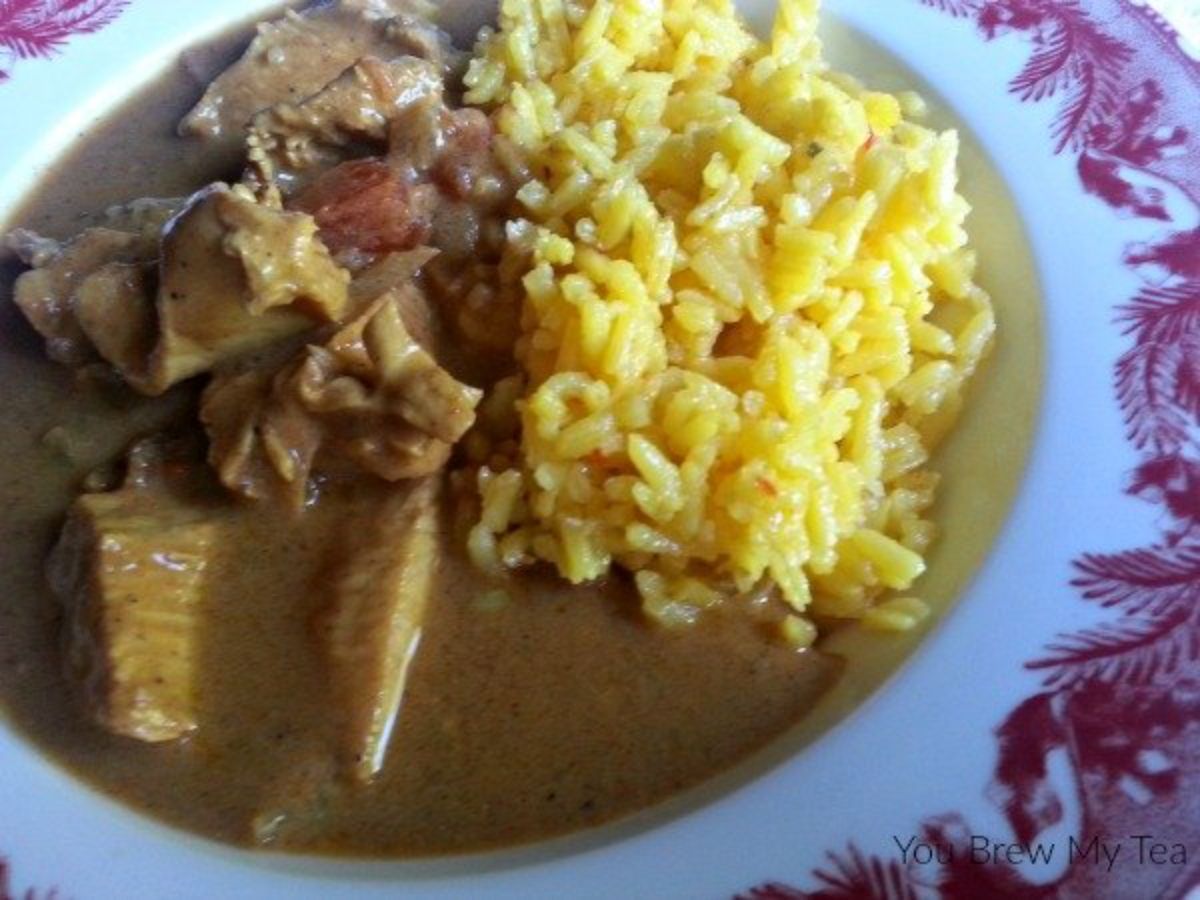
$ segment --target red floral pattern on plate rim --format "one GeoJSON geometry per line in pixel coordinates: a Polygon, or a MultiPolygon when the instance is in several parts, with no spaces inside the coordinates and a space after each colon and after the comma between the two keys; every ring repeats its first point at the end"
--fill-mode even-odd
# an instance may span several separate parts
{"type": "MultiPolygon", "coordinates": [[[[1122,216],[1162,222],[1162,234],[1152,242],[1127,245],[1122,262],[1140,275],[1144,286],[1132,300],[1119,306],[1116,319],[1133,344],[1115,365],[1115,387],[1130,441],[1142,458],[1126,482],[1126,493],[1163,507],[1162,540],[1148,547],[1108,554],[1088,553],[1075,560],[1074,585],[1084,599],[1117,612],[1112,622],[1060,637],[1027,666],[1045,673],[1042,691],[1018,704],[996,730],[1001,755],[987,796],[1002,808],[1016,840],[1029,845],[1071,822],[1139,827],[1138,806],[1171,807],[1194,843],[1200,836],[1200,799],[1184,789],[1183,782],[1200,763],[1200,146],[1196,135],[1164,113],[1170,87],[1195,99],[1200,65],[1181,52],[1169,27],[1156,13],[1125,0],[1064,0],[919,0],[954,17],[972,20],[985,41],[1015,30],[1029,39],[1034,52],[1007,88],[1023,102],[1057,99],[1060,106],[1050,129],[1055,153],[1073,152],[1082,186],[1122,216]],[[1072,784],[1056,784],[1046,763],[1053,752],[1066,752],[1071,764],[1072,784]],[[1097,8],[1119,14],[1103,26],[1097,8]]],[[[822,886],[810,891],[770,882],[740,895],[747,900],[903,900],[933,898],[1092,896],[1129,887],[1141,896],[1148,884],[1094,883],[1083,863],[1076,863],[1053,885],[1033,885],[1008,866],[973,866],[962,851],[971,829],[961,814],[952,812],[924,819],[920,828],[925,841],[960,851],[930,874],[850,847],[813,874],[822,886]]],[[[0,0],[0,82],[8,79],[14,59],[54,57],[72,36],[98,31],[116,19],[132,0],[0,0]]],[[[1183,897],[1200,879],[1195,864],[1155,887],[1163,897],[1183,897]]],[[[11,888],[8,863],[0,857],[0,900],[18,900],[11,888]]]]}
{"type": "Polygon", "coordinates": [[[49,58],[57,54],[73,36],[97,32],[110,24],[123,12],[131,0],[0,0],[0,83],[9,79],[12,66],[18,59],[49,58]]]}
{"type": "Polygon", "coordinates": [[[1069,844],[1067,838],[1124,841],[1143,833],[1184,845],[1191,858],[1179,866],[1127,866],[1107,872],[1088,857],[1078,858],[1050,883],[1034,884],[1013,866],[974,864],[967,844],[974,832],[962,812],[927,816],[913,833],[943,854],[928,865],[903,864],[898,848],[887,859],[850,844],[812,874],[818,886],[807,890],[771,881],[740,895],[739,900],[981,900],[985,898],[1181,898],[1200,885],[1200,670],[1200,134],[1200,64],[1183,53],[1171,28],[1153,11],[1123,0],[919,0],[925,5],[973,24],[985,42],[1014,31],[1032,43],[1032,54],[1007,87],[1022,102],[1054,101],[1059,106],[1050,128],[1054,152],[1074,154],[1081,186],[1122,217],[1159,226],[1152,241],[1127,244],[1122,261],[1142,282],[1137,295],[1116,307],[1115,321],[1131,344],[1115,363],[1114,391],[1139,462],[1124,484],[1125,493],[1161,507],[1160,538],[1150,546],[1113,553],[1085,553],[1074,560],[1071,584],[1083,599],[1115,613],[1101,626],[1057,637],[1027,668],[1043,674],[1042,690],[1018,704],[995,730],[999,759],[985,796],[1002,811],[1011,832],[992,839],[1029,845],[1069,844]],[[1067,760],[1067,777],[1055,773],[1054,756],[1067,760]]]}

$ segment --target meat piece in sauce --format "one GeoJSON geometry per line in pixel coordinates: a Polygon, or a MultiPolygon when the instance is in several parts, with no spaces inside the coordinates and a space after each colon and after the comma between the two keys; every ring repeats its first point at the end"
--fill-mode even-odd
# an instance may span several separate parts
{"type": "Polygon", "coordinates": [[[146,443],[132,451],[127,483],[116,492],[81,495],[73,504],[60,539],[48,562],[48,578],[66,613],[66,654],[69,677],[79,687],[90,715],[110,732],[148,742],[161,742],[180,738],[196,728],[197,632],[201,619],[205,580],[221,532],[223,512],[196,481],[207,481],[202,468],[163,460],[158,445],[146,443]]]}
{"type": "Polygon", "coordinates": [[[251,834],[260,845],[311,840],[323,832],[330,807],[344,801],[347,789],[370,783],[384,768],[426,622],[444,550],[444,538],[441,532],[442,486],[438,475],[387,488],[364,503],[359,523],[340,539],[328,570],[318,581],[329,600],[312,621],[318,654],[328,675],[332,713],[332,742],[313,740],[297,749],[263,797],[261,809],[251,822],[251,834]]]}
{"type": "Polygon", "coordinates": [[[340,720],[340,767],[358,781],[367,782],[380,772],[400,710],[410,667],[417,651],[440,557],[439,498],[440,477],[432,476],[393,489],[371,517],[363,522],[364,533],[351,537],[340,550],[330,586],[331,604],[316,620],[317,638],[329,667],[331,688],[340,720]]]}
{"type": "Polygon", "coordinates": [[[188,377],[307,332],[321,322],[336,321],[344,312],[348,297],[349,274],[336,265],[316,235],[316,225],[308,215],[266,208],[219,184],[198,194],[183,213],[170,223],[163,237],[158,310],[161,337],[151,362],[151,382],[161,390],[188,377]]]}
{"type": "Polygon", "coordinates": [[[110,208],[97,218],[102,223],[64,244],[20,228],[9,235],[6,244],[32,269],[19,278],[13,296],[28,321],[45,339],[49,358],[74,368],[96,361],[97,355],[114,365],[127,380],[134,380],[143,368],[155,323],[152,305],[138,287],[149,290],[145,277],[147,266],[157,258],[159,235],[164,224],[182,208],[182,199],[143,198],[110,208]]]}
{"type": "Polygon", "coordinates": [[[456,380],[411,337],[404,323],[403,306],[421,302],[408,288],[385,294],[323,347],[311,348],[298,374],[298,387],[308,406],[338,423],[331,444],[340,455],[387,480],[415,477],[435,471],[434,458],[448,458],[450,446],[461,438],[474,422],[474,411],[483,393],[456,380]]]}
{"type": "Polygon", "coordinates": [[[306,500],[310,474],[323,436],[320,425],[301,404],[289,384],[291,368],[279,371],[261,366],[220,373],[212,380],[203,395],[201,418],[209,437],[209,461],[225,488],[249,499],[262,500],[283,495],[298,507],[306,500]]]}
{"type": "Polygon", "coordinates": [[[81,283],[74,297],[74,314],[79,327],[99,355],[113,366],[129,384],[152,390],[152,386],[142,383],[146,366],[155,346],[157,318],[153,300],[153,264],[110,262],[95,271],[81,283]]]}
{"type": "Polygon", "coordinates": [[[241,142],[243,130],[257,112],[280,103],[295,102],[312,95],[365,55],[387,58],[404,54],[424,56],[441,74],[459,66],[459,56],[451,49],[448,37],[413,13],[417,4],[403,0],[346,0],[338,3],[320,3],[301,13],[290,11],[275,21],[263,23],[243,56],[209,84],[202,98],[180,123],[180,134],[234,144],[241,142]]]}
{"type": "Polygon", "coordinates": [[[262,207],[220,184],[201,191],[166,225],[160,246],[153,228],[142,219],[137,232],[92,227],[64,246],[26,232],[15,232],[9,241],[33,267],[17,280],[15,302],[47,344],[48,356],[76,368],[102,359],[113,366],[129,384],[146,394],[157,394],[184,379],[342,316],[348,299],[349,274],[336,265],[317,236],[317,227],[310,216],[262,207]]]}
{"type": "Polygon", "coordinates": [[[263,198],[272,198],[275,188],[286,197],[319,172],[350,157],[365,155],[362,147],[383,146],[387,139],[390,122],[408,107],[430,97],[441,98],[443,84],[435,66],[414,57],[402,57],[387,61],[367,55],[310,97],[297,103],[285,102],[264,110],[253,117],[248,140],[249,173],[246,182],[263,198]]]}
{"type": "MultiPolygon", "coordinates": [[[[256,368],[219,374],[205,391],[200,414],[210,438],[210,461],[227,487],[250,498],[264,498],[282,492],[303,501],[310,473],[316,468],[329,471],[362,470],[389,481],[425,476],[439,470],[449,459],[451,448],[470,428],[482,392],[456,381],[408,332],[403,307],[423,303],[415,288],[407,287],[382,295],[322,345],[309,345],[293,360],[275,372],[256,368]]],[[[425,314],[418,311],[407,314],[410,320],[425,314]]]]}
{"type": "Polygon", "coordinates": [[[157,254],[157,242],[142,235],[106,228],[89,228],[64,246],[27,231],[18,231],[9,236],[8,243],[31,268],[17,279],[14,291],[15,302],[31,325],[46,339],[47,356],[66,366],[77,367],[97,360],[96,351],[75,315],[75,300],[78,289],[92,275],[110,263],[135,264],[152,260],[157,254]]]}

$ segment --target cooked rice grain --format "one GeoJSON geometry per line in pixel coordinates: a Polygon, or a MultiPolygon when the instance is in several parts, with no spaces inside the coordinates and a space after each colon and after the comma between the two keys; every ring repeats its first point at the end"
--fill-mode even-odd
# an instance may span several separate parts
{"type": "MultiPolygon", "coordinates": [[[[913,597],[886,599],[887,590],[906,591],[921,573],[934,528],[925,518],[937,479],[922,467],[959,407],[962,387],[991,343],[995,323],[988,296],[971,281],[975,262],[962,225],[970,207],[956,191],[957,134],[934,132],[913,121],[925,111],[919,96],[876,93],[827,68],[816,38],[816,0],[782,0],[769,42],[752,37],[728,0],[502,0],[499,32],[483,36],[466,78],[468,100],[492,112],[506,159],[532,176],[519,192],[509,227],[502,290],[524,308],[518,352],[524,378],[502,383],[484,406],[479,440],[506,441],[520,424],[520,447],[512,453],[473,452],[497,464],[477,470],[482,513],[468,544],[479,566],[495,572],[545,559],[575,583],[603,576],[614,563],[633,572],[648,614],[667,624],[686,624],[730,594],[772,580],[797,614],[866,619],[872,627],[897,630],[919,622],[925,607],[913,597]]],[[[815,637],[808,618],[787,617],[783,637],[801,647],[815,637]]]]}

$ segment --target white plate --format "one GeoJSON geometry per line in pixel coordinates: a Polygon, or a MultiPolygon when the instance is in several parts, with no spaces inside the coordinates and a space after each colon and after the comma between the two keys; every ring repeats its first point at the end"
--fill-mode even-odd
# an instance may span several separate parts
{"type": "MultiPolygon", "coordinates": [[[[917,84],[966,134],[962,184],[977,206],[969,226],[982,253],[981,276],[996,296],[1001,330],[997,360],[945,463],[960,468],[942,505],[951,525],[984,511],[974,538],[940,551],[971,570],[944,563],[939,620],[895,677],[800,753],[793,737],[715,785],[615,829],[509,854],[425,864],[338,863],[239,853],[159,826],[80,786],[0,726],[0,896],[103,898],[547,897],[781,898],[1182,897],[1200,884],[1200,133],[1200,68],[1156,13],[1127,0],[826,0],[826,31],[835,61],[886,88],[917,84]],[[1012,843],[1040,846],[1038,860],[1005,858],[1012,843]]],[[[254,0],[3,0],[0,11],[0,218],[74,136],[195,41],[271,3],[254,0]],[[29,58],[17,32],[40,22],[44,34],[66,23],[46,58],[29,58]]],[[[770,18],[772,0],[746,0],[742,7],[755,22],[770,18]]],[[[887,674],[881,669],[844,690],[865,695],[887,674]]],[[[911,641],[895,644],[890,662],[914,650],[911,641]]]]}

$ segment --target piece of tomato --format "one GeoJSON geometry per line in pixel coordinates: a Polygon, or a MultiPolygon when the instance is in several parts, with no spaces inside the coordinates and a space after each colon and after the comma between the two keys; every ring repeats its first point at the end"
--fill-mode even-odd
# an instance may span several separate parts
{"type": "Polygon", "coordinates": [[[322,240],[332,253],[354,250],[370,253],[382,253],[414,248],[425,239],[430,229],[430,216],[411,186],[402,181],[382,160],[372,158],[346,162],[326,172],[297,196],[290,204],[292,208],[311,214],[317,222],[322,240]]]}

